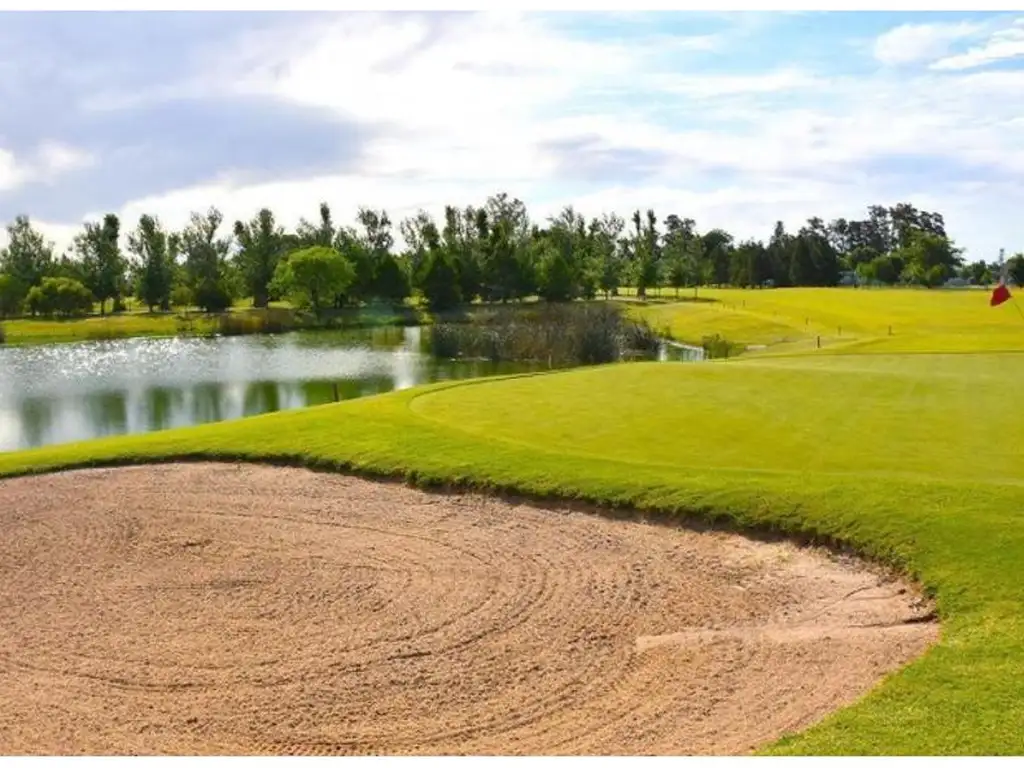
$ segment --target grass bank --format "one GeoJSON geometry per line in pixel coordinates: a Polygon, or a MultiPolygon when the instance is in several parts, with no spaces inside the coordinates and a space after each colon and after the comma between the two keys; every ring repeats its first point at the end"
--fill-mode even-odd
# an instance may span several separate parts
{"type": "Polygon", "coordinates": [[[430,322],[430,317],[417,307],[372,307],[348,308],[328,313],[322,323],[314,323],[311,318],[298,316],[285,305],[273,305],[267,310],[241,306],[221,314],[206,314],[198,311],[176,312],[160,312],[136,311],[110,315],[65,319],[22,318],[0,322],[0,342],[11,346],[148,337],[239,335],[286,332],[291,330],[324,328],[339,329],[361,329],[385,326],[402,326],[430,322]]]}
{"type": "Polygon", "coordinates": [[[908,572],[936,596],[944,626],[942,643],[853,706],[765,750],[785,754],[1019,754],[1024,752],[1024,586],[1017,567],[1024,555],[1024,436],[1020,419],[997,420],[1016,395],[1024,370],[1023,355],[989,354],[816,354],[750,358],[696,365],[633,363],[473,382],[447,383],[358,400],[197,427],[0,455],[0,474],[38,472],[73,466],[191,458],[264,460],[398,477],[427,486],[449,484],[642,509],[663,517],[686,517],[846,544],[908,572]]]}

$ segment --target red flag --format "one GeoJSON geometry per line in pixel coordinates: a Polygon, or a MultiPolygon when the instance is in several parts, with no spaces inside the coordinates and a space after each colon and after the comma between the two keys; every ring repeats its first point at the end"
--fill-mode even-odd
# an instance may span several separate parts
{"type": "Polygon", "coordinates": [[[995,289],[992,294],[990,301],[990,306],[997,306],[1007,301],[1011,298],[1011,294],[1004,282],[1000,281],[999,285],[995,289]]]}

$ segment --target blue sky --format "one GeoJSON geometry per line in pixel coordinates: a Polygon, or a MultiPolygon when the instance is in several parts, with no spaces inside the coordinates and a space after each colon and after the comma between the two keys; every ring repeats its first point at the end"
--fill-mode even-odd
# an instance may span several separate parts
{"type": "Polygon", "coordinates": [[[869,205],[908,202],[944,214],[951,234],[976,259],[1024,249],[1024,13],[483,13],[229,13],[3,13],[0,25],[0,221],[25,212],[62,248],[84,221],[117,211],[128,228],[147,212],[178,228],[192,211],[218,205],[230,223],[269,205],[287,226],[315,216],[321,199],[331,203],[336,219],[353,222],[358,206],[385,207],[394,221],[423,209],[438,215],[446,203],[468,205],[500,190],[522,198],[538,220],[571,203],[589,215],[647,209],[695,218],[702,229],[721,226],[741,237],[767,237],[778,218],[794,229],[809,217],[862,217],[869,205]]]}

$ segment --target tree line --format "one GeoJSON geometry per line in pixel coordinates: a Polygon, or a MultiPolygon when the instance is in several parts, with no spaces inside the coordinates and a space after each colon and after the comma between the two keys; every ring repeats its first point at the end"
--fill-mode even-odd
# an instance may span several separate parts
{"type": "MultiPolygon", "coordinates": [[[[992,281],[1000,265],[983,261],[968,262],[947,233],[942,215],[902,203],[890,207],[870,206],[864,219],[809,220],[794,233],[778,221],[768,240],[738,240],[721,227],[700,232],[694,219],[671,214],[660,221],[653,210],[635,211],[628,221],[614,213],[587,219],[570,206],[543,222],[533,222],[523,201],[497,193],[480,206],[446,207],[441,222],[422,211],[396,224],[406,248],[395,250],[396,227],[385,210],[358,209],[355,225],[336,225],[328,203],[321,203],[318,218],[286,231],[268,208],[229,227],[218,209],[192,213],[184,229],[170,232],[155,215],[144,214],[122,240],[122,223],[114,213],[85,224],[68,251],[57,258],[53,246],[23,214],[7,226],[9,244],[0,251],[0,317],[21,313],[76,315],[98,302],[101,313],[122,311],[126,297],[133,296],[152,311],[192,305],[208,312],[224,311],[238,298],[251,297],[256,308],[284,298],[319,315],[327,309],[377,302],[399,304],[416,293],[435,311],[478,300],[503,303],[534,296],[553,302],[613,295],[626,285],[643,298],[650,289],[732,285],[740,287],[832,286],[845,282],[938,286],[954,276],[982,284],[992,281]]],[[[1024,283],[1024,254],[1009,260],[1011,277],[1024,283]]]]}

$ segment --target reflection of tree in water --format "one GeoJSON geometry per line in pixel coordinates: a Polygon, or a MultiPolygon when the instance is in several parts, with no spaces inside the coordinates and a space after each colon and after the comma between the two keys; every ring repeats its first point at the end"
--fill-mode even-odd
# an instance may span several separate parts
{"type": "Polygon", "coordinates": [[[21,426],[22,440],[26,447],[32,447],[53,441],[56,436],[52,436],[54,416],[54,404],[52,400],[41,398],[28,398],[21,401],[19,405],[19,417],[21,426]]]}
{"type": "Polygon", "coordinates": [[[386,375],[376,375],[335,381],[309,381],[303,382],[299,385],[305,406],[319,405],[334,402],[336,391],[338,401],[342,401],[370,395],[386,393],[392,391],[395,387],[393,377],[386,375]]]}
{"type": "Polygon", "coordinates": [[[263,382],[252,382],[247,385],[244,396],[243,409],[244,416],[248,416],[281,410],[279,385],[275,382],[265,381],[263,382]]]}
{"type": "Polygon", "coordinates": [[[94,435],[124,434],[128,429],[128,420],[127,399],[125,393],[121,391],[113,391],[87,395],[83,399],[84,409],[84,415],[91,428],[94,435]]]}
{"type": "Polygon", "coordinates": [[[153,431],[168,428],[183,420],[184,400],[184,394],[180,388],[170,388],[156,387],[147,390],[144,395],[145,415],[145,422],[149,430],[153,431]]]}
{"type": "Polygon", "coordinates": [[[197,385],[193,388],[192,414],[194,423],[203,423],[223,420],[223,404],[226,392],[223,384],[211,382],[197,385]]]}

